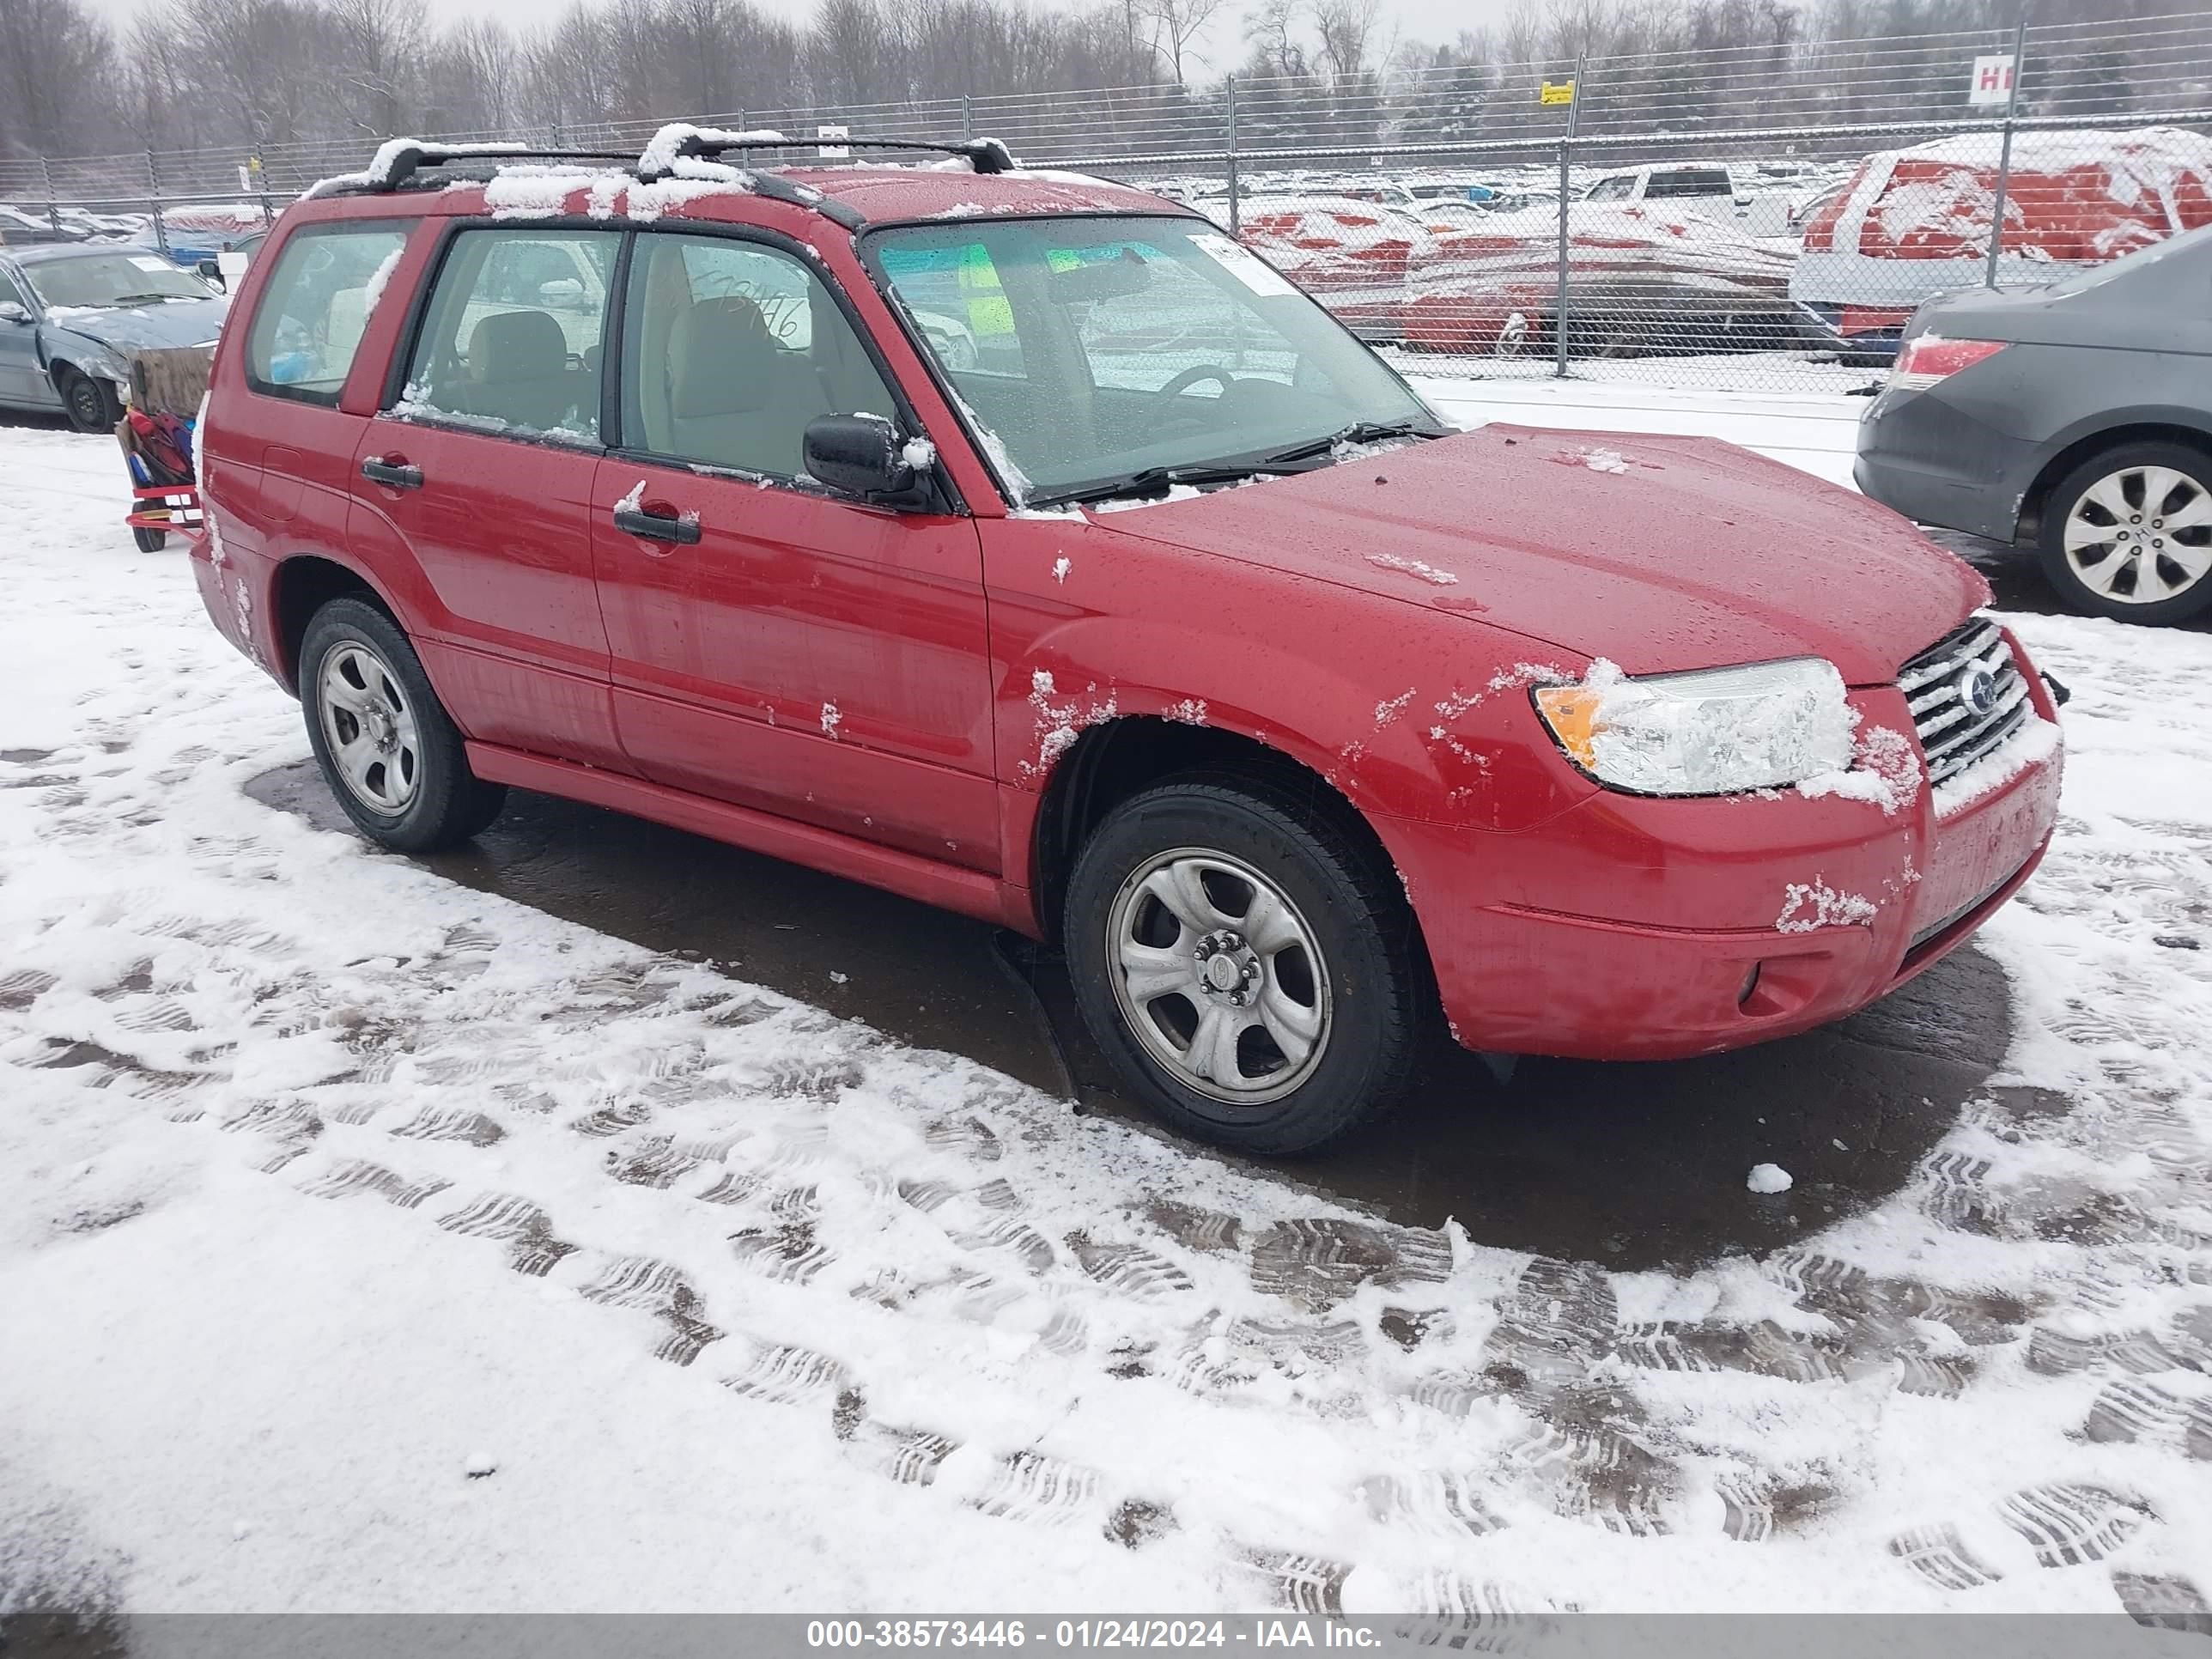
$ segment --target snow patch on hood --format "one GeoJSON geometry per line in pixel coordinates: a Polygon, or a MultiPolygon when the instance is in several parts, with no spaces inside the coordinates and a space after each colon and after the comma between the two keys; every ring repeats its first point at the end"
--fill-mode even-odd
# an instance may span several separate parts
{"type": "Polygon", "coordinates": [[[1371,553],[1367,556],[1368,562],[1382,568],[1405,572],[1436,586],[1455,586],[1461,579],[1455,574],[1418,559],[1411,559],[1388,553],[1371,553]]]}

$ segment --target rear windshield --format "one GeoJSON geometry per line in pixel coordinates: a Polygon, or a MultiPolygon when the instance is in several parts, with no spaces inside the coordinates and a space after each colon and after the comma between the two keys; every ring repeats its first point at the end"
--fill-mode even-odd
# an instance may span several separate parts
{"type": "Polygon", "coordinates": [[[1701,197],[1733,194],[1734,186],[1729,173],[1721,169],[1701,169],[1650,173],[1644,193],[1646,199],[1668,198],[1701,197]]]}

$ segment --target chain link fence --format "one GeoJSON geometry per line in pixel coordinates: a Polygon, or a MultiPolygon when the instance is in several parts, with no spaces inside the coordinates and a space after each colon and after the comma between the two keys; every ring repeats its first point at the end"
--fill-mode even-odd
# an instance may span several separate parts
{"type": "MultiPolygon", "coordinates": [[[[1455,65],[1388,76],[1233,78],[1204,89],[1170,85],[700,114],[681,119],[854,141],[994,136],[1031,166],[1081,169],[1174,195],[1221,222],[1317,295],[1357,331],[1419,372],[1489,377],[1571,375],[1745,391],[1863,388],[1895,353],[1899,329],[1922,300],[1960,287],[2044,283],[2212,221],[2212,17],[2201,12],[2148,19],[1549,62],[1455,65]]],[[[347,140],[0,162],[0,241],[105,234],[151,240],[183,258],[250,236],[314,179],[360,167],[373,140],[347,140]]],[[[517,138],[553,148],[639,150],[658,121],[561,123],[440,138],[517,138]]]]}

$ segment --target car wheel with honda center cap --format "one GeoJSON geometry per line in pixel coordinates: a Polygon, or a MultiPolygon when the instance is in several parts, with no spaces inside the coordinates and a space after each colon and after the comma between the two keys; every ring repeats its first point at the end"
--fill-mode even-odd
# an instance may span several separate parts
{"type": "Polygon", "coordinates": [[[2127,444],[2091,457],[2058,482],[2045,502],[2040,547],[2048,578],[2070,608],[2087,614],[2148,624],[2171,623],[2193,616],[2212,603],[2212,457],[2182,445],[2160,441],[2127,444]]]}

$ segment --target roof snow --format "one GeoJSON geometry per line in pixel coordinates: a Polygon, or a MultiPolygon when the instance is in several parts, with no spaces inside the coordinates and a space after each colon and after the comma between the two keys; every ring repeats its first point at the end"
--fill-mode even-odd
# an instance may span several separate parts
{"type": "Polygon", "coordinates": [[[699,126],[687,123],[671,123],[661,126],[646,145],[638,161],[641,173],[650,177],[675,175],[696,178],[719,176],[695,169],[725,166],[683,151],[688,143],[720,149],[742,149],[749,146],[787,143],[786,135],[773,129],[737,131],[699,126]]]}
{"type": "Polygon", "coordinates": [[[401,157],[412,152],[431,161],[465,156],[511,156],[527,153],[530,146],[513,141],[447,143],[412,137],[398,137],[381,143],[366,170],[324,179],[309,188],[304,194],[309,198],[348,189],[380,189],[389,185],[401,157]]]}

